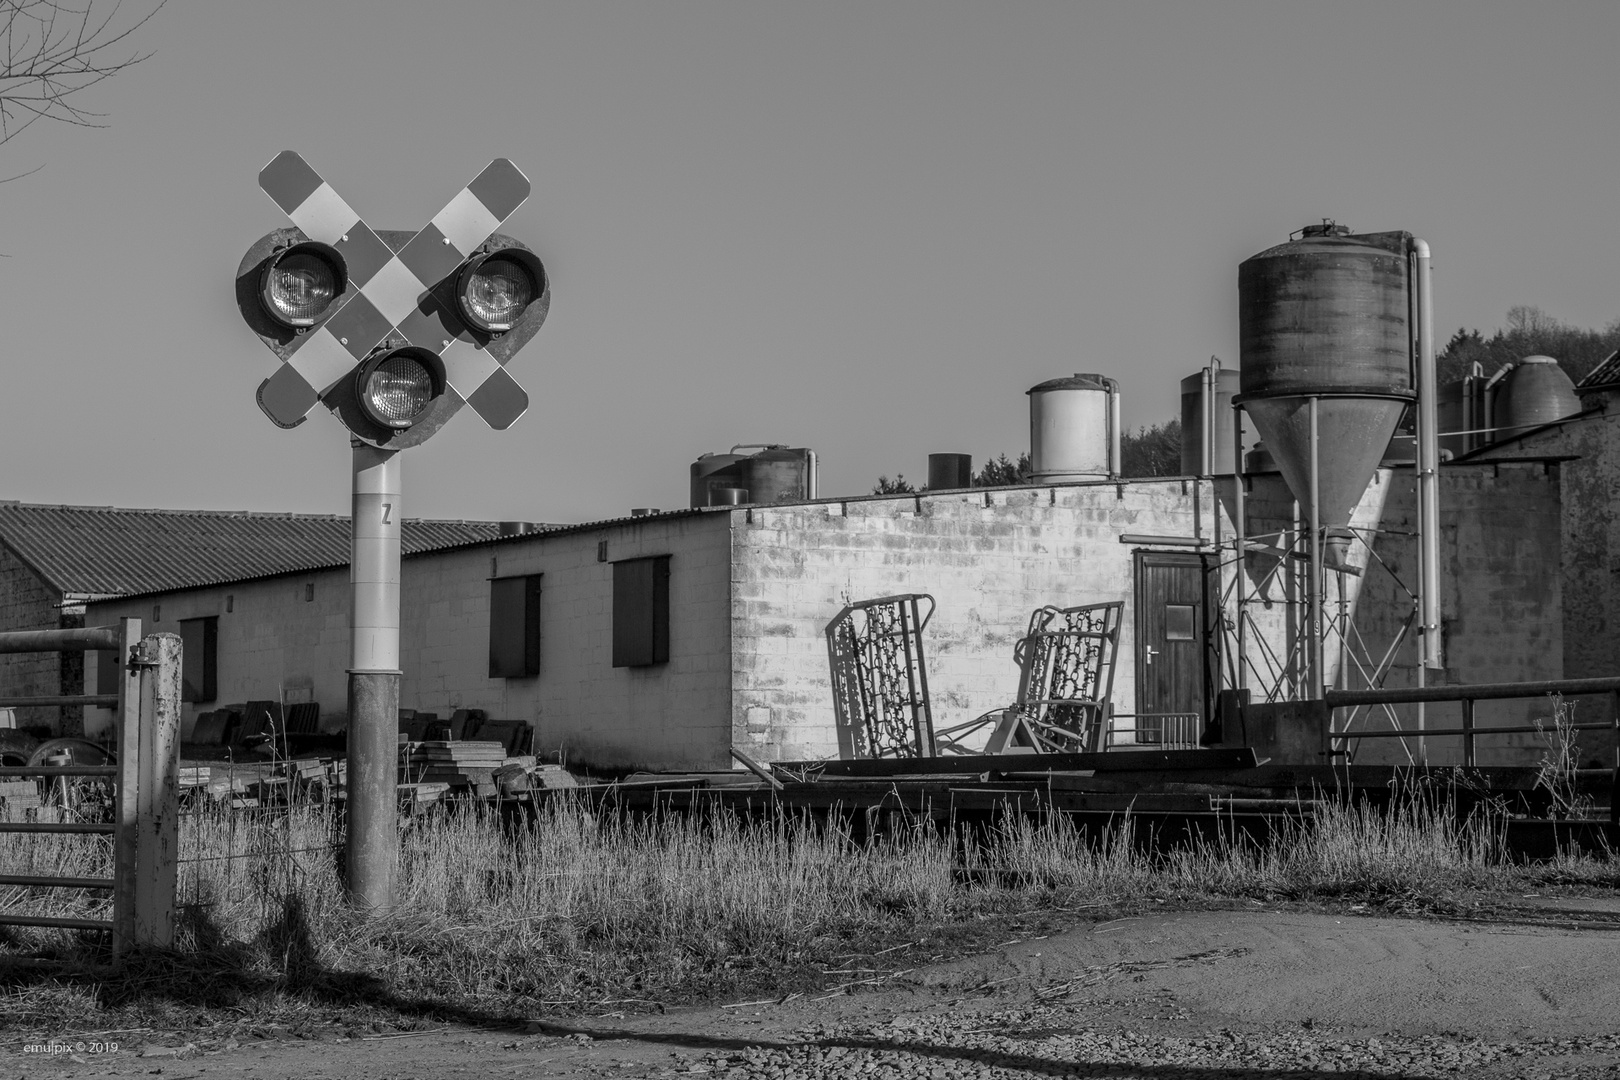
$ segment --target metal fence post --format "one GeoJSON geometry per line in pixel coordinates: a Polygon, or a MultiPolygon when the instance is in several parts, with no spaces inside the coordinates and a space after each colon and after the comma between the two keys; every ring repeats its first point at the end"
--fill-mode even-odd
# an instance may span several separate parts
{"type": "Polygon", "coordinates": [[[169,947],[173,942],[178,853],[178,771],[182,650],[179,636],[171,634],[153,634],[140,641],[135,664],[139,671],[140,732],[137,804],[138,812],[138,844],[136,853],[134,941],[141,946],[169,947]]]}
{"type": "Polygon", "coordinates": [[[1476,763],[1474,722],[1475,718],[1475,704],[1473,699],[1465,697],[1461,699],[1461,708],[1463,752],[1463,764],[1467,767],[1474,767],[1476,763]]]}
{"type": "Polygon", "coordinates": [[[115,957],[129,949],[135,941],[135,908],[136,854],[139,840],[137,794],[139,790],[140,732],[140,679],[138,670],[131,665],[133,651],[141,639],[141,619],[122,618],[119,627],[118,651],[99,653],[97,664],[114,664],[118,674],[117,682],[119,699],[114,716],[115,735],[118,758],[117,815],[114,842],[115,869],[113,950],[115,957]]]}
{"type": "Polygon", "coordinates": [[[1614,775],[1611,783],[1610,802],[1610,821],[1612,825],[1620,826],[1620,690],[1610,694],[1613,730],[1615,745],[1614,755],[1615,763],[1614,775]]]}

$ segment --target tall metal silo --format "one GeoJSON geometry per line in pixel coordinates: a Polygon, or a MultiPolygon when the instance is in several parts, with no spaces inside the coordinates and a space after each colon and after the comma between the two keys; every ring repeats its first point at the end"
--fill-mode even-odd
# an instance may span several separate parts
{"type": "Polygon", "coordinates": [[[1296,498],[1304,505],[1311,502],[1313,453],[1318,463],[1315,473],[1318,527],[1326,530],[1329,563],[1341,563],[1348,540],[1345,529],[1414,393],[1411,383],[1407,241],[1406,232],[1353,236],[1345,227],[1326,224],[1304,228],[1301,237],[1255,255],[1241,264],[1239,272],[1241,400],[1296,498]]]}
{"type": "Polygon", "coordinates": [[[1218,359],[1212,357],[1210,366],[1181,380],[1181,473],[1188,476],[1227,475],[1234,473],[1235,448],[1233,426],[1237,418],[1231,403],[1240,391],[1239,371],[1221,368],[1218,359]]]}
{"type": "Polygon", "coordinates": [[[1437,421],[1441,448],[1457,456],[1470,452],[1487,441],[1486,430],[1489,426],[1489,419],[1484,406],[1486,380],[1480,362],[1473,361],[1461,379],[1449,382],[1439,387],[1437,402],[1437,421]]]}
{"type": "Polygon", "coordinates": [[[1322,614],[1323,569],[1346,566],[1350,516],[1362,497],[1407,406],[1419,400],[1420,585],[1422,666],[1439,667],[1437,463],[1434,410],[1432,319],[1428,298],[1428,246],[1405,231],[1354,235],[1348,229],[1326,221],[1243,262],[1239,269],[1241,403],[1308,520],[1311,565],[1309,633],[1312,639],[1311,683],[1316,697],[1323,691],[1322,614]]]}

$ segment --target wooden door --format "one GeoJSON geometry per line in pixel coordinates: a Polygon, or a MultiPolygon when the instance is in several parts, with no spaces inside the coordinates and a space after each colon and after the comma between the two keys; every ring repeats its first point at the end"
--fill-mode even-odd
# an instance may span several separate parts
{"type": "Polygon", "coordinates": [[[1204,557],[1193,553],[1138,552],[1136,556],[1136,604],[1137,742],[1153,743],[1196,740],[1208,716],[1208,686],[1210,639],[1210,585],[1204,557]],[[1173,719],[1165,714],[1195,715],[1196,721],[1173,719]]]}

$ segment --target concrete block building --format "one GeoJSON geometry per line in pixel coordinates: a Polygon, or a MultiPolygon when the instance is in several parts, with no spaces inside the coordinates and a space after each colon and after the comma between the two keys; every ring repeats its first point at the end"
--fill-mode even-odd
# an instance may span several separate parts
{"type": "MultiPolygon", "coordinates": [[[[925,636],[935,726],[944,727],[1009,704],[1018,684],[1012,649],[1035,608],[1121,600],[1125,610],[1113,699],[1117,712],[1208,711],[1208,686],[1227,683],[1240,666],[1231,654],[1232,480],[1188,477],[1048,484],[688,510],[494,537],[407,555],[402,562],[402,706],[445,714],[462,707],[533,724],[536,748],[564,750],[570,760],[602,767],[725,768],[733,744],[767,760],[819,758],[839,752],[823,628],[851,600],[908,592],[932,594],[938,607],[925,636]],[[1151,582],[1184,580],[1186,602],[1198,607],[1200,671],[1168,689],[1143,675],[1155,652],[1171,646],[1154,612],[1167,601],[1151,582]]],[[[319,701],[327,728],[340,728],[346,693],[348,594],[346,566],[331,566],[91,601],[86,616],[94,624],[133,614],[199,641],[203,654],[186,656],[197,677],[186,715],[228,703],[275,697],[319,701]]],[[[1520,558],[1525,519],[1559,521],[1557,470],[1540,464],[1448,467],[1442,488],[1449,559],[1456,583],[1452,681],[1560,677],[1562,666],[1558,560],[1520,558]],[[1517,647],[1528,633],[1539,648],[1517,647]]],[[[1298,677],[1298,583],[1254,553],[1242,563],[1254,589],[1246,670],[1257,695],[1287,696],[1298,677]]],[[[1353,517],[1384,561],[1403,566],[1401,523],[1414,512],[1409,472],[1380,470],[1353,517]]],[[[1381,579],[1362,548],[1356,574],[1336,575],[1346,617],[1368,638],[1401,622],[1411,599],[1381,579]]],[[[1251,476],[1246,529],[1251,537],[1292,527],[1295,508],[1279,476],[1251,476]]]]}

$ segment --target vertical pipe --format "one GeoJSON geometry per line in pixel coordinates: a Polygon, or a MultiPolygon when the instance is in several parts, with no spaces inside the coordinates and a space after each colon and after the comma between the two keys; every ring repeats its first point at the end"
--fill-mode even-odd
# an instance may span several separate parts
{"type": "Polygon", "coordinates": [[[1500,428],[1495,419],[1497,387],[1517,366],[1517,361],[1509,361],[1502,366],[1484,382],[1483,395],[1483,408],[1484,414],[1482,426],[1486,429],[1482,437],[1482,443],[1496,442],[1500,428]]]}
{"type": "Polygon", "coordinates": [[[381,915],[394,907],[397,854],[396,791],[398,746],[400,565],[401,473],[397,451],[376,448],[353,442],[353,473],[351,584],[351,634],[347,795],[347,866],[350,903],[360,910],[381,915]]]}
{"type": "Polygon", "coordinates": [[[1338,613],[1338,654],[1335,684],[1342,689],[1350,689],[1348,671],[1349,664],[1348,645],[1348,633],[1349,625],[1347,592],[1342,574],[1337,578],[1336,597],[1338,613]]]}
{"type": "Polygon", "coordinates": [[[1246,654],[1245,607],[1247,598],[1246,521],[1246,500],[1243,452],[1241,405],[1233,404],[1234,451],[1234,569],[1235,575],[1234,592],[1236,611],[1236,690],[1246,689],[1246,654]]]}
{"type": "Polygon", "coordinates": [[[1213,370],[1215,361],[1212,357],[1211,363],[1204,368],[1202,374],[1200,461],[1200,475],[1212,475],[1214,471],[1214,452],[1215,384],[1213,370]]]}
{"type": "Polygon", "coordinates": [[[1219,359],[1212,356],[1210,361],[1208,418],[1208,433],[1205,440],[1208,450],[1208,459],[1207,470],[1211,475],[1218,469],[1218,401],[1221,365],[1219,359]]]}
{"type": "Polygon", "coordinates": [[[1609,818],[1611,825],[1620,826],[1620,691],[1610,695],[1610,705],[1612,713],[1613,731],[1615,742],[1615,768],[1611,783],[1610,813],[1609,818]]]}
{"type": "Polygon", "coordinates": [[[1487,403],[1485,389],[1486,379],[1482,363],[1476,360],[1471,365],[1469,377],[1472,383],[1470,394],[1474,418],[1472,429],[1474,433],[1470,438],[1468,445],[1470,451],[1478,449],[1488,442],[1486,429],[1492,424],[1487,403]]]}
{"type": "Polygon", "coordinates": [[[1323,580],[1320,517],[1319,399],[1313,395],[1309,400],[1310,477],[1308,516],[1310,547],[1308,594],[1308,631],[1310,635],[1310,693],[1313,700],[1321,700],[1325,694],[1325,680],[1322,626],[1322,602],[1323,580]]]}
{"type": "MultiPolygon", "coordinates": [[[[1426,585],[1422,560],[1422,532],[1423,522],[1421,502],[1421,436],[1416,435],[1414,445],[1414,478],[1418,487],[1419,509],[1417,528],[1418,563],[1413,617],[1417,625],[1415,683],[1420,689],[1426,683],[1425,646],[1422,623],[1423,601],[1426,585]]],[[[1409,380],[1414,392],[1421,386],[1418,325],[1421,320],[1416,247],[1409,244],[1407,270],[1409,380]]],[[[1425,727],[1425,704],[1419,701],[1415,708],[1416,727],[1421,734],[1425,727]]],[[[1420,733],[1418,740],[1419,754],[1423,755],[1423,741],[1420,733]]]]}
{"type": "Polygon", "coordinates": [[[1117,380],[1108,380],[1110,445],[1109,450],[1110,475],[1116,477],[1121,475],[1122,465],[1121,404],[1117,380]]]}
{"type": "Polygon", "coordinates": [[[1422,667],[1440,671],[1444,666],[1441,636],[1441,593],[1439,572],[1438,447],[1436,416],[1436,370],[1433,333],[1432,282],[1429,245],[1421,239],[1413,239],[1417,265],[1418,329],[1418,446],[1421,591],[1422,667]]]}
{"type": "Polygon", "coordinates": [[[1464,766],[1471,768],[1476,765],[1475,736],[1474,728],[1475,718],[1474,699],[1464,698],[1461,702],[1462,711],[1461,715],[1462,719],[1463,761],[1464,766]]]}

